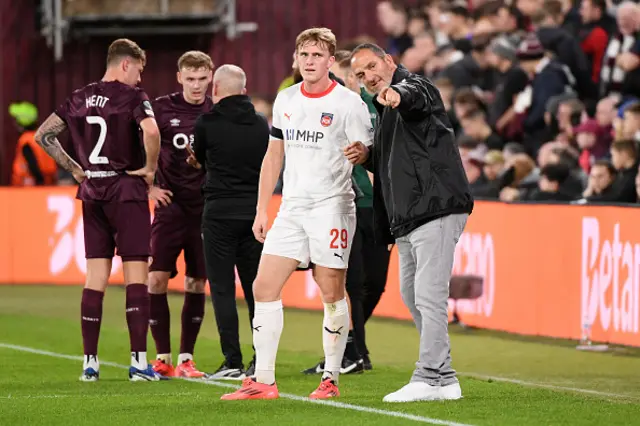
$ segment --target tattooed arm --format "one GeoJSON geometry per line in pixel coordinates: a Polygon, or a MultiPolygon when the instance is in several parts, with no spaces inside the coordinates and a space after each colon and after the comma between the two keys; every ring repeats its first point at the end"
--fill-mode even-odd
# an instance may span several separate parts
{"type": "Polygon", "coordinates": [[[35,136],[36,142],[55,160],[58,165],[73,174],[74,178],[79,182],[84,181],[85,176],[80,165],[73,160],[64,150],[57,139],[57,135],[66,129],[66,125],[62,119],[53,112],[38,129],[35,136]]]}

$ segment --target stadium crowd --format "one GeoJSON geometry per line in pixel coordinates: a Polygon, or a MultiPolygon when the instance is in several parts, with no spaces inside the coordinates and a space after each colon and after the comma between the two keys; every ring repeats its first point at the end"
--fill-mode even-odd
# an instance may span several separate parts
{"type": "Polygon", "coordinates": [[[640,93],[640,6],[632,2],[615,3],[603,0],[583,0],[575,4],[570,0],[495,0],[474,2],[425,0],[410,8],[398,1],[380,1],[377,6],[379,21],[387,35],[386,46],[408,70],[428,76],[439,89],[454,127],[468,178],[475,197],[508,201],[520,200],[636,203],[640,192],[640,183],[636,179],[638,168],[638,142],[640,138],[640,104],[637,97],[640,93]]]}
{"type": "MultiPolygon", "coordinates": [[[[510,201],[554,201],[636,203],[640,192],[638,176],[640,128],[640,5],[629,1],[618,3],[613,0],[486,0],[423,0],[416,1],[385,0],[376,2],[378,21],[387,37],[383,45],[407,70],[429,77],[439,90],[453,125],[467,175],[476,198],[510,201]]],[[[257,110],[270,118],[274,94],[259,96],[253,93],[252,100],[257,110]]],[[[350,50],[362,42],[373,41],[365,36],[352,40],[339,40],[339,49],[350,50]]],[[[279,91],[300,80],[294,60],[291,74],[281,83],[279,91]]],[[[58,183],[73,183],[69,176],[61,175],[58,183]]]]}

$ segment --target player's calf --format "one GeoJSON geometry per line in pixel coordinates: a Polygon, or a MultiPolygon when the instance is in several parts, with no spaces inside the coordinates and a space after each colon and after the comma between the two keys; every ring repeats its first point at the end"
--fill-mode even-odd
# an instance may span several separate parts
{"type": "Polygon", "coordinates": [[[152,367],[147,361],[147,337],[149,325],[150,307],[148,289],[146,283],[148,275],[148,267],[147,262],[137,258],[123,259],[123,268],[126,287],[126,316],[130,339],[131,355],[131,367],[129,371],[129,378],[133,381],[145,380],[150,381],[160,380],[160,375],[154,371],[152,367]]]}
{"type": "Polygon", "coordinates": [[[203,278],[195,278],[186,276],[185,279],[185,289],[184,302],[182,312],[182,327],[181,334],[180,353],[178,359],[178,363],[175,370],[176,376],[192,378],[202,378],[206,374],[196,369],[193,356],[195,345],[201,326],[205,312],[205,296],[204,292],[206,280],[203,278]]]}
{"type": "Polygon", "coordinates": [[[350,320],[348,305],[345,295],[345,288],[344,284],[345,270],[340,270],[316,266],[314,273],[315,278],[322,292],[324,304],[323,335],[323,347],[325,354],[325,362],[321,385],[314,393],[325,397],[338,396],[337,386],[348,337],[350,320]]]}
{"type": "Polygon", "coordinates": [[[104,291],[106,287],[111,267],[111,259],[88,259],[87,264],[87,279],[82,293],[81,306],[81,327],[83,342],[84,359],[83,364],[83,373],[79,380],[88,382],[97,381],[99,377],[99,364],[97,355],[100,330],[103,311],[103,307],[104,291]]]}
{"type": "Polygon", "coordinates": [[[170,276],[170,272],[158,271],[151,271],[149,274],[149,323],[156,348],[157,358],[152,363],[155,371],[164,376],[173,376],[174,372],[171,357],[170,330],[170,313],[167,295],[168,284],[170,276]]]}

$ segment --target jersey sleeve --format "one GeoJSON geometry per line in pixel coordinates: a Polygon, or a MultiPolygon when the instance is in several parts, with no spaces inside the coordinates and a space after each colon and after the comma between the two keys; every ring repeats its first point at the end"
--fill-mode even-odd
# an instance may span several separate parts
{"type": "Polygon", "coordinates": [[[351,143],[359,141],[368,146],[372,145],[373,141],[374,132],[369,111],[364,101],[354,98],[355,100],[348,112],[345,129],[348,141],[351,143]]]}
{"type": "Polygon", "coordinates": [[[133,113],[135,121],[139,125],[141,121],[147,118],[156,118],[150,101],[147,95],[143,90],[139,90],[136,95],[134,103],[134,108],[133,113]]]}
{"type": "Polygon", "coordinates": [[[280,105],[282,101],[282,97],[278,94],[274,102],[272,114],[272,124],[270,132],[271,140],[284,140],[284,137],[282,129],[282,115],[280,109],[280,105]]]}

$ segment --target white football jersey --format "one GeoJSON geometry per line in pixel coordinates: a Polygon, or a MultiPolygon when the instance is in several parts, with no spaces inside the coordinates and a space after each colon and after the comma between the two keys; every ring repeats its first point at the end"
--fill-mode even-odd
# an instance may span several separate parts
{"type": "Polygon", "coordinates": [[[330,214],[355,212],[355,194],[352,187],[352,165],[346,158],[343,150],[350,143],[359,141],[368,146],[372,144],[374,132],[367,107],[359,95],[334,81],[328,90],[320,94],[308,94],[300,83],[279,92],[273,106],[272,131],[272,139],[283,139],[285,148],[285,163],[281,212],[296,212],[330,214]]]}

